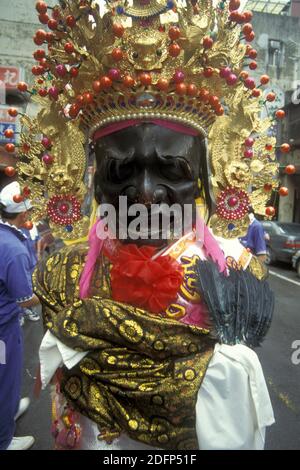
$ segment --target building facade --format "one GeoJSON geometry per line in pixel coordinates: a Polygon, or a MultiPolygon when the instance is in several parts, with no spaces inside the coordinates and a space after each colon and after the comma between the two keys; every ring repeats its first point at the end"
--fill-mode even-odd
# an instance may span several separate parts
{"type": "Polygon", "coordinates": [[[287,154],[281,153],[278,148],[277,155],[280,166],[280,179],[281,185],[287,187],[289,191],[288,196],[275,198],[275,203],[277,207],[277,219],[286,222],[300,222],[300,3],[295,1],[289,2],[272,2],[251,0],[246,5],[246,9],[256,8],[260,11],[253,11],[253,18],[252,22],[256,37],[252,44],[253,48],[257,50],[258,54],[256,61],[258,66],[256,70],[250,71],[252,76],[259,82],[259,77],[264,74],[270,75],[270,86],[265,86],[266,92],[273,91],[277,94],[276,100],[271,106],[267,105],[270,113],[279,108],[284,108],[287,116],[283,122],[278,123],[277,130],[277,140],[278,146],[285,141],[291,145],[291,152],[287,154]],[[296,173],[292,175],[285,174],[284,169],[289,164],[293,164],[296,168],[296,173]],[[281,9],[276,14],[264,12],[274,10],[281,5],[281,9]]]}

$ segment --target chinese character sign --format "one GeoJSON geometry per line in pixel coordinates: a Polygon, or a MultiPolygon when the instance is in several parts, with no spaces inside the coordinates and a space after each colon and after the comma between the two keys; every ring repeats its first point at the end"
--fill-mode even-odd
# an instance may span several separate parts
{"type": "Polygon", "coordinates": [[[4,84],[6,89],[15,89],[21,78],[20,75],[20,69],[16,67],[1,66],[0,69],[0,79],[4,84]]]}

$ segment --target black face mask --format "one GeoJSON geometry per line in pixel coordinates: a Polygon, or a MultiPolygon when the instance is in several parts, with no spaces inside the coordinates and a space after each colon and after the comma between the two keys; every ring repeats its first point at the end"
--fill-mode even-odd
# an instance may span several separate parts
{"type": "MultiPolygon", "coordinates": [[[[114,205],[118,216],[119,206],[119,196],[127,196],[128,206],[137,203],[145,204],[150,210],[151,204],[165,204],[169,206],[177,203],[182,207],[186,204],[192,205],[194,217],[195,199],[199,194],[198,178],[203,183],[208,195],[207,178],[204,182],[201,175],[206,167],[205,146],[200,137],[189,136],[154,124],[142,123],[101,138],[95,145],[97,168],[95,175],[95,198],[99,204],[108,203],[114,205]]],[[[162,242],[148,240],[152,244],[162,244],[162,242]]],[[[139,240],[139,244],[146,244],[147,240],[139,240]]],[[[128,217],[128,223],[132,220],[128,217]]]]}

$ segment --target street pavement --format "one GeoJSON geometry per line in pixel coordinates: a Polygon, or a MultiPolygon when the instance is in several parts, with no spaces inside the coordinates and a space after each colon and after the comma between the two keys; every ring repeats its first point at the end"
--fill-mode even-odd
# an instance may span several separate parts
{"type": "MultiPolygon", "coordinates": [[[[275,293],[276,303],[274,318],[268,335],[262,346],[256,350],[262,363],[274,410],[276,422],[272,427],[267,430],[266,449],[274,450],[281,449],[300,449],[300,364],[293,364],[292,355],[295,350],[291,348],[293,342],[300,339],[300,279],[296,277],[296,273],[288,265],[278,264],[270,269],[270,283],[275,293]]],[[[50,433],[51,419],[50,389],[41,392],[38,398],[34,397],[33,391],[38,365],[38,350],[42,335],[42,322],[32,322],[27,320],[24,326],[25,356],[24,373],[23,396],[31,396],[31,406],[27,413],[19,419],[15,435],[33,435],[36,440],[33,450],[43,450],[52,449],[52,438],[50,433]]],[[[300,358],[300,350],[297,358],[300,358]]]]}

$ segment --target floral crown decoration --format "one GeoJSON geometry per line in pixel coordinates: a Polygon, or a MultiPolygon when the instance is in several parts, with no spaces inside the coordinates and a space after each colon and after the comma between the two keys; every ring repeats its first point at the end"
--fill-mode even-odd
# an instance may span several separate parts
{"type": "MultiPolygon", "coordinates": [[[[18,89],[29,94],[42,106],[36,117],[20,116],[22,130],[18,150],[18,172],[24,196],[30,196],[37,220],[47,216],[54,234],[64,239],[72,239],[86,234],[88,221],[81,213],[86,192],[84,177],[87,164],[87,142],[97,130],[112,123],[132,119],[150,120],[159,119],[178,122],[197,130],[202,137],[207,138],[212,190],[218,206],[210,222],[215,234],[230,238],[241,235],[247,229],[249,204],[258,214],[273,216],[275,211],[273,207],[265,207],[273,190],[277,187],[278,166],[275,159],[275,138],[270,131],[275,120],[284,118],[284,111],[279,110],[273,115],[260,120],[261,109],[276,98],[274,93],[269,93],[263,98],[262,87],[269,82],[269,76],[263,75],[258,86],[245,68],[256,69],[256,51],[249,45],[255,35],[251,24],[252,12],[239,12],[239,0],[221,1],[214,7],[211,0],[188,0],[179,3],[174,0],[134,0],[130,3],[126,0],[106,1],[106,10],[100,14],[99,4],[88,0],[63,0],[52,9],[42,1],[37,2],[36,7],[41,23],[47,25],[48,30],[40,29],[35,33],[34,42],[39,46],[46,45],[46,50],[40,48],[33,53],[38,64],[31,69],[36,78],[33,88],[21,82],[18,89]]],[[[282,144],[281,151],[289,151],[289,144],[282,144]]],[[[13,152],[13,144],[7,144],[13,152]]]]}

